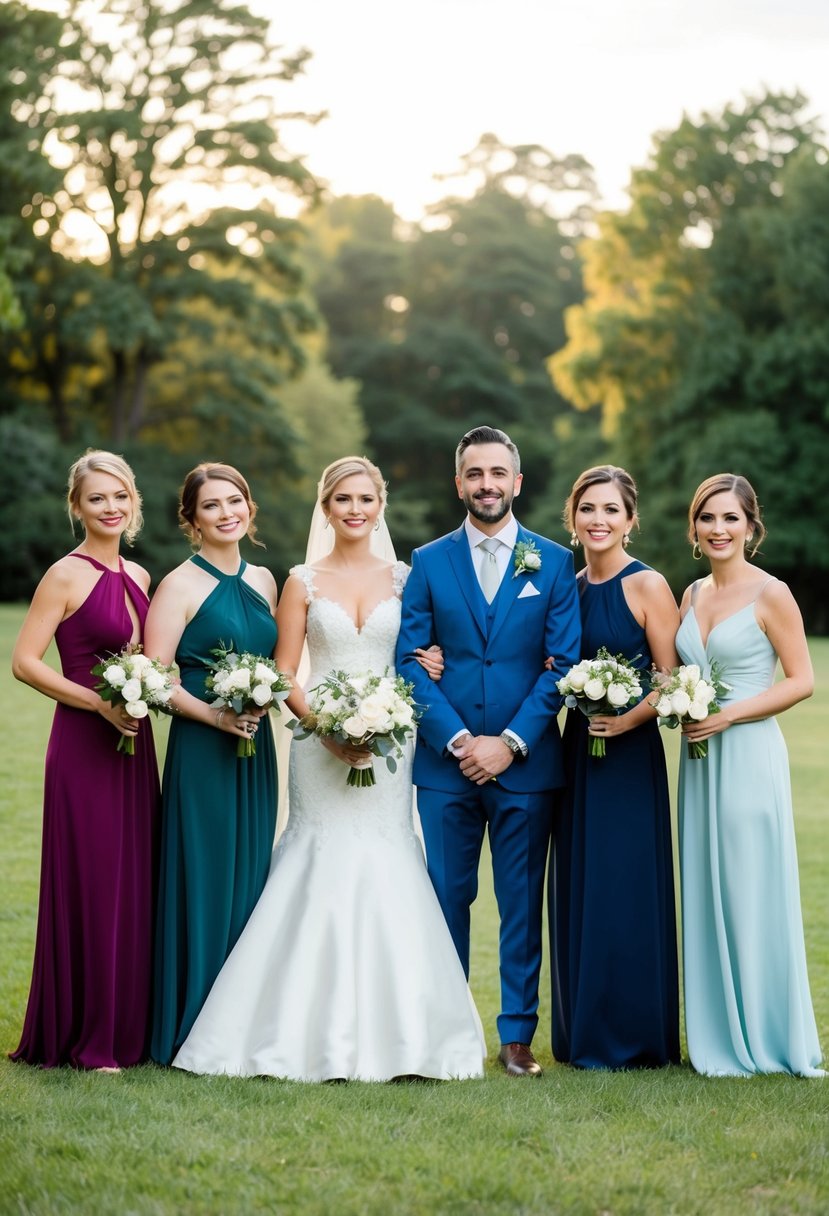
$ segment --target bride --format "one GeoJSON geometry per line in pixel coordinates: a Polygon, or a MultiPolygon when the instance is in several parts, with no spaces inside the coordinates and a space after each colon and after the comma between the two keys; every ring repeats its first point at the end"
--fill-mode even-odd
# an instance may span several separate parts
{"type": "MultiPolygon", "coordinates": [[[[368,760],[366,749],[314,737],[292,743],[289,776],[290,818],[274,852],[270,875],[262,896],[173,1065],[197,1073],[271,1076],[309,1081],[348,1079],[381,1081],[403,1076],[449,1079],[482,1075],[485,1051],[481,1026],[457,955],[431,884],[412,822],[411,747],[393,775],[376,759],[376,786],[347,788],[347,768],[368,760]]],[[[376,555],[386,494],[380,470],[365,458],[347,457],[330,464],[321,477],[317,495],[331,549],[320,560],[292,569],[279,606],[276,660],[280,669],[296,676],[306,638],[310,654],[310,688],[333,670],[382,673],[392,669],[400,618],[400,598],[409,568],[376,555]]],[[[297,681],[287,706],[299,717],[308,710],[303,689],[297,681]]],[[[421,651],[425,668],[438,675],[433,658],[421,651]]]]}

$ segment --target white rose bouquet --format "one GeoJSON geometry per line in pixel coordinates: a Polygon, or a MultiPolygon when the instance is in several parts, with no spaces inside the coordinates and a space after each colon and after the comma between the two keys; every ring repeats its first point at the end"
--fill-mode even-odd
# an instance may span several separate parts
{"type": "MultiPolygon", "coordinates": [[[[366,747],[376,756],[384,759],[390,771],[396,771],[396,758],[402,757],[402,744],[413,732],[420,713],[412,697],[413,685],[405,682],[401,676],[367,674],[351,675],[338,671],[332,673],[308,693],[309,711],[303,717],[288,724],[296,739],[332,736],[340,742],[366,747]]],[[[369,761],[365,767],[350,767],[346,782],[348,786],[363,788],[375,785],[374,765],[369,761]]]]}
{"type": "MultiPolygon", "coordinates": [[[[594,659],[583,659],[571,668],[557,683],[558,690],[565,696],[565,706],[578,709],[589,718],[605,714],[615,714],[625,707],[636,703],[642,695],[641,674],[631,665],[631,661],[621,655],[613,656],[602,646],[594,659]]],[[[606,740],[592,734],[589,738],[589,754],[600,759],[606,755],[606,740]]]]}
{"type": "MultiPolygon", "coordinates": [[[[278,669],[272,659],[247,652],[240,653],[234,652],[232,641],[229,648],[222,644],[210,652],[217,660],[209,663],[211,670],[205,681],[206,691],[216,698],[210,702],[211,708],[230,707],[238,714],[255,707],[266,709],[289,695],[293,687],[292,681],[278,669]]],[[[253,737],[239,738],[236,757],[249,758],[257,753],[253,737]]]]}
{"type": "MultiPolygon", "coordinates": [[[[722,680],[720,666],[714,661],[711,665],[709,679],[703,679],[699,666],[694,664],[679,666],[667,674],[654,670],[651,675],[651,683],[656,695],[650,700],[659,715],[660,724],[673,729],[685,723],[704,720],[709,715],[721,711],[717,698],[722,698],[732,687],[722,680]]],[[[706,758],[708,751],[708,740],[688,741],[688,755],[690,759],[706,758]]]]}
{"type": "MultiPolygon", "coordinates": [[[[127,714],[136,719],[143,719],[151,711],[155,714],[168,707],[174,683],[172,668],[150,659],[141,652],[140,647],[126,647],[123,651],[103,659],[90,670],[101,681],[94,687],[102,699],[115,705],[124,704],[127,714]]],[[[116,749],[127,755],[135,755],[135,737],[121,734],[116,749]]]]}

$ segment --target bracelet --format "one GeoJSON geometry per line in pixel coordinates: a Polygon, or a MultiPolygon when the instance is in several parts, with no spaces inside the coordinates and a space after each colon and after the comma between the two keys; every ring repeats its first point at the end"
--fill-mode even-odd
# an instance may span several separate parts
{"type": "Polygon", "coordinates": [[[226,707],[223,707],[216,710],[216,728],[222,730],[222,725],[223,719],[226,712],[226,707]]]}

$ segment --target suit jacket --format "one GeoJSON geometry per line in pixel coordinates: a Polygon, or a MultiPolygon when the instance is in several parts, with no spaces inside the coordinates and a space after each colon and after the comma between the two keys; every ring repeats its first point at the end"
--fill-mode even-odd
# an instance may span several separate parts
{"type": "Polygon", "coordinates": [[[415,551],[404,594],[397,657],[397,671],[414,684],[416,701],[427,708],[419,724],[414,766],[415,785],[438,790],[457,791],[470,787],[460,771],[457,759],[445,753],[446,744],[458,731],[467,730],[473,735],[497,735],[509,728],[527,744],[529,756],[515,760],[497,780],[507,790],[528,793],[564,785],[561,743],[556,717],[562,702],[556,682],[580,657],[581,625],[572,554],[562,546],[518,526],[517,543],[533,541],[542,556],[539,571],[514,575],[509,567],[491,607],[482,596],[464,527],[415,551]],[[445,667],[441,682],[431,681],[414,656],[413,649],[436,643],[443,647],[445,667]],[[554,671],[543,669],[547,656],[555,656],[554,671]]]}

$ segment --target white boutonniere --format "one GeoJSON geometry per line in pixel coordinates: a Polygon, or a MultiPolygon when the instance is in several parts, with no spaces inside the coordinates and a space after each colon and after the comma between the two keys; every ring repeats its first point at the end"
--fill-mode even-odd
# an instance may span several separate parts
{"type": "Polygon", "coordinates": [[[514,568],[513,579],[519,575],[534,573],[541,569],[542,561],[540,551],[533,541],[516,543],[514,550],[514,568]]]}

